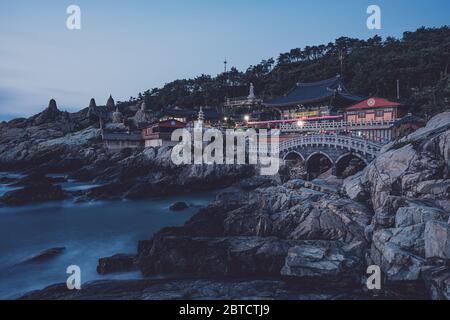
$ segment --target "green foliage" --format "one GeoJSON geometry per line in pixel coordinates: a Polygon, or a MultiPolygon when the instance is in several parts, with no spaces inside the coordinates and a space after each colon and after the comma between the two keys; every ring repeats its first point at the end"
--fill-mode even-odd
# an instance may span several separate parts
{"type": "Polygon", "coordinates": [[[244,95],[250,83],[254,83],[257,95],[262,98],[267,99],[284,94],[299,82],[308,82],[326,79],[341,73],[341,65],[339,57],[343,58],[342,75],[349,89],[352,93],[364,96],[379,96],[393,99],[397,98],[397,80],[400,80],[400,89],[401,101],[410,106],[415,113],[431,115],[448,108],[450,96],[450,85],[448,72],[450,60],[450,28],[446,26],[441,28],[421,28],[414,32],[405,32],[401,40],[390,37],[384,40],[378,36],[365,40],[343,37],[330,44],[293,49],[289,52],[280,54],[276,61],[272,58],[250,67],[243,73],[234,68],[215,77],[203,75],[193,79],[177,80],[167,84],[162,88],[149,90],[130,100],[127,104],[134,104],[143,98],[153,110],[158,111],[169,106],[191,107],[202,105],[220,106],[227,97],[231,98],[244,95]]]}

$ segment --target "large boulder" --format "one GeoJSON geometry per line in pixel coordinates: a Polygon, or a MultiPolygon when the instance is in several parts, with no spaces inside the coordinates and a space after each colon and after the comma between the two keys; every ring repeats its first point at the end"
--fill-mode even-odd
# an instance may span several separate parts
{"type": "Polygon", "coordinates": [[[447,221],[450,215],[450,213],[443,210],[439,208],[431,207],[424,205],[417,205],[415,206],[408,206],[399,208],[395,216],[395,222],[396,228],[403,228],[411,226],[418,224],[426,223],[433,220],[440,221],[447,221]]]}
{"type": "Polygon", "coordinates": [[[281,274],[293,278],[304,281],[309,281],[320,280],[320,282],[329,282],[338,283],[342,286],[349,284],[357,285],[363,274],[363,255],[364,243],[360,242],[345,246],[340,243],[334,242],[316,242],[297,245],[289,249],[281,274]]]}
{"type": "Polygon", "coordinates": [[[68,194],[59,186],[55,186],[51,184],[47,183],[41,183],[39,184],[35,184],[29,185],[21,189],[15,190],[8,192],[0,198],[0,202],[7,206],[18,206],[53,201],[59,201],[64,200],[68,198],[68,194]]]}
{"type": "Polygon", "coordinates": [[[359,201],[370,199],[374,211],[383,207],[390,196],[405,196],[438,201],[449,197],[449,189],[450,127],[450,111],[434,118],[423,128],[398,142],[390,144],[384,147],[377,158],[361,173],[344,181],[344,189],[350,198],[359,201]]]}
{"type": "Polygon", "coordinates": [[[111,257],[103,258],[99,259],[97,269],[97,273],[102,274],[100,275],[105,275],[113,273],[117,273],[128,272],[136,269],[135,259],[135,255],[127,254],[117,254],[111,257]]]}
{"type": "Polygon", "coordinates": [[[279,240],[275,238],[243,237],[211,238],[196,238],[185,236],[173,236],[159,235],[150,243],[151,247],[147,248],[141,248],[141,253],[138,259],[138,265],[145,276],[163,273],[171,273],[203,277],[214,276],[274,276],[279,275],[289,248],[293,246],[296,242],[279,240]]]}
{"type": "Polygon", "coordinates": [[[425,252],[426,258],[435,258],[445,260],[450,260],[450,225],[446,222],[434,221],[430,221],[426,224],[425,233],[425,252]]]}
{"type": "Polygon", "coordinates": [[[366,206],[340,197],[336,195],[332,196],[324,193],[304,188],[294,181],[281,186],[267,188],[254,191],[251,197],[241,203],[238,207],[228,211],[223,222],[225,235],[230,236],[244,235],[253,236],[273,236],[296,240],[341,240],[346,242],[361,241],[365,240],[364,231],[365,227],[370,223],[373,214],[366,206]]]}
{"type": "Polygon", "coordinates": [[[422,269],[422,275],[426,285],[430,293],[430,298],[434,300],[450,300],[450,268],[447,266],[430,266],[422,269]]]}
{"type": "Polygon", "coordinates": [[[189,208],[189,205],[184,202],[176,202],[170,206],[170,210],[173,211],[183,211],[189,208]]]}
{"type": "Polygon", "coordinates": [[[425,224],[421,224],[406,228],[396,229],[384,229],[374,232],[372,246],[370,253],[370,258],[374,264],[379,265],[386,275],[389,281],[416,281],[420,279],[421,268],[425,265],[423,235],[425,224]]]}

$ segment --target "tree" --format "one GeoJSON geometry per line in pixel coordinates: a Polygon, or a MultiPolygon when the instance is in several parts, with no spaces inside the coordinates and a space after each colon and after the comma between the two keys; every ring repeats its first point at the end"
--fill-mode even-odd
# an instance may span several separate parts
{"type": "Polygon", "coordinates": [[[161,110],[169,105],[190,108],[206,104],[214,106],[222,105],[226,96],[231,98],[244,94],[250,83],[254,83],[258,95],[267,99],[284,94],[299,82],[308,82],[321,80],[336,76],[340,71],[339,54],[344,54],[344,79],[349,90],[356,94],[363,96],[377,95],[391,99],[397,99],[397,80],[400,80],[401,100],[418,113],[433,114],[448,107],[449,93],[448,80],[450,61],[450,28],[446,26],[441,28],[421,28],[413,32],[405,32],[400,40],[390,36],[384,40],[379,35],[366,40],[342,37],[325,45],[309,46],[302,48],[295,48],[279,55],[276,61],[271,58],[249,67],[244,73],[233,67],[227,72],[213,77],[204,74],[192,79],[177,80],[167,84],[161,88],[155,88],[138,95],[138,99],[131,97],[128,105],[134,104],[144,99],[153,110],[161,110]]]}

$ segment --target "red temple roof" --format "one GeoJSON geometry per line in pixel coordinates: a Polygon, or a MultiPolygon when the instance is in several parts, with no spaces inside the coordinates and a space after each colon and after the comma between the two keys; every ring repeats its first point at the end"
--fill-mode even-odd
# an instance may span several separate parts
{"type": "Polygon", "coordinates": [[[362,101],[354,105],[347,108],[346,110],[348,111],[357,110],[372,109],[376,108],[393,107],[397,107],[402,105],[399,103],[390,101],[386,99],[374,97],[362,101]]]}

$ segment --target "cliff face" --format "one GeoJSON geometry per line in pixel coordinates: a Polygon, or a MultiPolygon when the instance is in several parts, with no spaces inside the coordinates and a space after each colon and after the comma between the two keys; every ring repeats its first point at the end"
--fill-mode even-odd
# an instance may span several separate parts
{"type": "Polygon", "coordinates": [[[344,188],[351,199],[368,202],[374,208],[374,215],[371,224],[367,226],[365,232],[371,244],[367,262],[380,265],[390,281],[415,281],[426,278],[434,298],[449,298],[450,271],[446,266],[450,260],[450,228],[449,224],[450,208],[450,112],[439,115],[432,119],[425,128],[419,130],[399,142],[386,146],[380,156],[360,174],[349,178],[344,183],[344,188]]]}
{"type": "Polygon", "coordinates": [[[69,154],[75,155],[79,150],[70,149],[76,144],[78,146],[85,146],[89,142],[100,137],[100,131],[91,126],[92,122],[87,118],[87,109],[74,113],[63,112],[58,109],[56,102],[52,99],[46,109],[40,113],[27,119],[16,119],[6,123],[0,123],[0,165],[3,170],[26,170],[33,169],[50,161],[55,164],[56,160],[63,157],[70,158],[69,154]],[[87,142],[86,138],[92,140],[87,142]]]}

